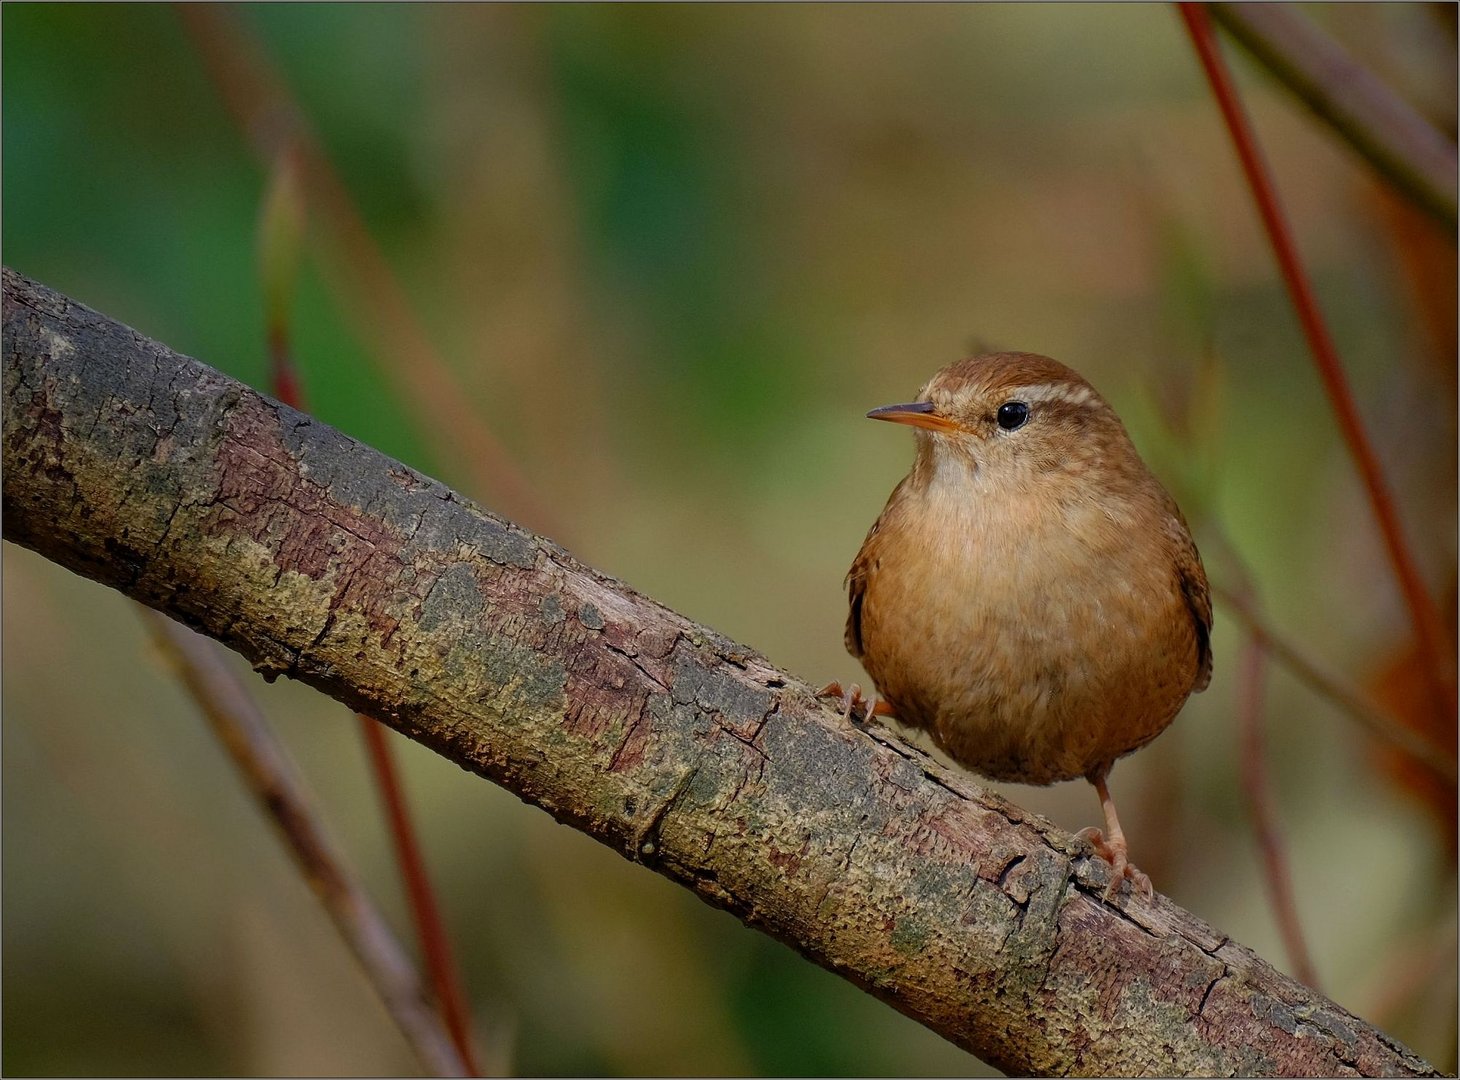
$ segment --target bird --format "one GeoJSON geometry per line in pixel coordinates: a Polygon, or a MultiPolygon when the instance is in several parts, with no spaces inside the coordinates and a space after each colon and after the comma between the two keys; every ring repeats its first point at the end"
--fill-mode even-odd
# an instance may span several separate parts
{"type": "Polygon", "coordinates": [[[1078,833],[1111,868],[1107,901],[1127,882],[1150,898],[1151,880],[1132,863],[1107,780],[1116,760],[1150,743],[1169,725],[1191,694],[1207,688],[1212,673],[1210,592],[1200,554],[1178,505],[1145,464],[1113,408],[1083,376],[1053,358],[1026,352],[993,352],[962,359],[937,371],[912,402],[875,408],[867,417],[913,427],[917,446],[911,470],[895,487],[845,577],[849,606],[844,642],[876,686],[872,704],[832,683],[824,691],[842,697],[849,717],[857,706],[922,731],[956,763],[992,780],[1044,785],[1083,778],[1095,786],[1105,825],[1078,833]]]}

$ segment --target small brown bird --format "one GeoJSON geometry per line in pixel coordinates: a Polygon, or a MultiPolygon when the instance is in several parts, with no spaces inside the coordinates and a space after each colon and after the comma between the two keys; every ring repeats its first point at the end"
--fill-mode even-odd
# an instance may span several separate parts
{"type": "Polygon", "coordinates": [[[962,360],[939,371],[911,403],[875,408],[868,417],[916,427],[917,449],[911,472],[896,486],[846,576],[850,603],[845,643],[875,682],[877,692],[899,722],[925,730],[953,759],[988,778],[1039,785],[1083,777],[1096,786],[1107,827],[1081,833],[1114,868],[1108,896],[1127,878],[1149,895],[1150,880],[1132,865],[1106,781],[1114,761],[1151,741],[1167,727],[1191,693],[1209,685],[1211,606],[1204,568],[1180,509],[1143,463],[1115,411],[1082,376],[1052,359],[1028,353],[995,353],[962,360]]]}

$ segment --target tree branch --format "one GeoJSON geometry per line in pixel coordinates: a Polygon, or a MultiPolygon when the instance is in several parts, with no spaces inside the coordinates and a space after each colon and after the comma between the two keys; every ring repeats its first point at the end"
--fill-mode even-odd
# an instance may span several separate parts
{"type": "Polygon", "coordinates": [[[695,624],[378,452],[8,270],[4,270],[3,535],[148,604],[242,652],[266,678],[286,673],[367,712],[840,973],[991,1064],[1015,1073],[1434,1075],[1429,1065],[1388,1037],[1285,975],[1165,899],[1100,901],[1109,868],[1083,844],[878,729],[856,730],[758,654],[695,624]]]}

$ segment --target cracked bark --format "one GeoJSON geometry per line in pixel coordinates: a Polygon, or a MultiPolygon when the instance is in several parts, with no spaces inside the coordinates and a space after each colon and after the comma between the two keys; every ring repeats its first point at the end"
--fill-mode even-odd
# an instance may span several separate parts
{"type": "Polygon", "coordinates": [[[268,679],[285,673],[377,718],[796,948],[990,1063],[1013,1073],[1153,1074],[1434,1075],[1429,1065],[1394,1040],[1282,974],[1163,897],[1101,902],[1108,869],[1083,844],[878,729],[858,730],[816,701],[808,686],[750,650],[684,618],[418,473],[6,268],[4,272],[3,536],[139,600],[241,652],[268,679]]]}

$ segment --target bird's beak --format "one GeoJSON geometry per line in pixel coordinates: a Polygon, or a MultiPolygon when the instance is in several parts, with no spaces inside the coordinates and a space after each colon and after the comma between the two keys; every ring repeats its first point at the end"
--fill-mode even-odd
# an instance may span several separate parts
{"type": "Polygon", "coordinates": [[[951,420],[937,413],[932,402],[915,402],[885,406],[872,410],[866,414],[868,418],[919,427],[938,432],[946,432],[957,430],[957,425],[951,420]]]}

